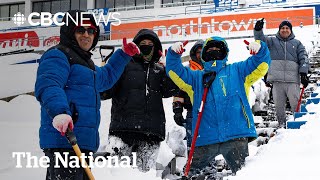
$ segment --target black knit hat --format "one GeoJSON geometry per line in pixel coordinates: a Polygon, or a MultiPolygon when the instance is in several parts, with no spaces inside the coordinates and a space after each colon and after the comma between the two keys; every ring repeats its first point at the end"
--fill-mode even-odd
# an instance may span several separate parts
{"type": "Polygon", "coordinates": [[[284,26],[288,26],[292,32],[292,24],[288,21],[286,20],[282,22],[279,26],[279,30],[284,26]]]}

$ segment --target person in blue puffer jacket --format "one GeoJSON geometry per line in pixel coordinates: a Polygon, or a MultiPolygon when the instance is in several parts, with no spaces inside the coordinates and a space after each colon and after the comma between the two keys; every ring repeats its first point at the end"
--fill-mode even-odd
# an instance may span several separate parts
{"type": "Polygon", "coordinates": [[[65,15],[62,21],[70,23],[61,26],[60,33],[60,44],[50,49],[44,53],[39,62],[35,86],[35,95],[41,106],[41,124],[39,132],[40,140],[40,146],[44,151],[45,155],[51,159],[47,171],[47,179],[73,179],[80,180],[89,178],[85,174],[82,168],[77,168],[65,167],[55,168],[55,153],[61,153],[68,152],[70,156],[75,154],[71,146],[64,135],[68,127],[73,130],[78,141],[78,144],[83,153],[87,155],[91,152],[97,151],[99,144],[99,134],[98,130],[100,122],[100,92],[112,87],[120,77],[126,65],[130,60],[133,55],[141,53],[138,48],[133,42],[127,44],[125,40],[122,49],[116,51],[105,66],[101,67],[95,66],[92,60],[90,51],[96,46],[99,36],[99,28],[94,19],[93,15],[87,13],[85,14],[78,10],[72,10],[68,12],[70,16],[65,15]],[[78,19],[78,25],[69,18],[75,19],[80,18],[82,15],[84,20],[78,19]]]}
{"type": "Polygon", "coordinates": [[[229,49],[227,43],[223,38],[214,36],[207,39],[204,44],[201,54],[204,70],[200,71],[193,71],[184,67],[181,63],[181,55],[183,51],[183,44],[179,41],[169,48],[167,56],[167,66],[166,71],[168,75],[176,84],[179,88],[188,93],[193,105],[193,111],[192,134],[194,133],[204,89],[204,85],[203,81],[206,79],[208,73],[216,74],[215,78],[212,84],[209,88],[200,126],[194,154],[192,161],[190,174],[192,175],[203,169],[213,161],[216,155],[222,154],[234,174],[240,169],[248,155],[248,142],[257,137],[253,117],[248,100],[250,87],[256,81],[264,76],[268,70],[270,59],[269,50],[264,42],[256,41],[249,44],[248,47],[253,56],[249,57],[247,60],[227,65],[229,49]]]}

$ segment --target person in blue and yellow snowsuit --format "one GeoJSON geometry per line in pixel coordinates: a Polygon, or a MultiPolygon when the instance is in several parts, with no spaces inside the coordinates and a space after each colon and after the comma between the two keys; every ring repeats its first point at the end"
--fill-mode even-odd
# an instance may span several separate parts
{"type": "Polygon", "coordinates": [[[248,102],[249,92],[251,85],[266,74],[268,70],[270,62],[270,53],[265,43],[261,41],[256,41],[249,44],[248,48],[253,55],[246,60],[227,65],[229,49],[227,43],[223,38],[214,36],[207,39],[204,44],[201,55],[204,67],[203,71],[194,71],[184,67],[181,63],[181,55],[183,51],[183,44],[179,41],[169,48],[167,56],[167,66],[166,71],[168,75],[180,89],[188,93],[193,105],[193,112],[192,133],[194,133],[204,90],[204,86],[203,82],[207,73],[216,74],[215,78],[212,84],[209,88],[203,112],[202,118],[196,143],[195,151],[191,166],[191,175],[197,171],[205,168],[214,159],[216,155],[222,154],[234,174],[240,169],[248,155],[248,142],[257,137],[252,114],[250,106],[248,102]]]}

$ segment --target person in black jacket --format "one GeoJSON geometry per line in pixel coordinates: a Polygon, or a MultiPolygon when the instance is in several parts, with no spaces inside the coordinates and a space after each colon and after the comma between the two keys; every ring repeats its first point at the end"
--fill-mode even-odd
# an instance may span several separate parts
{"type": "MultiPolygon", "coordinates": [[[[121,77],[114,87],[103,95],[105,99],[112,98],[111,121],[109,132],[109,138],[113,136],[121,138],[124,143],[127,144],[130,150],[127,152],[137,152],[137,164],[140,170],[146,172],[154,165],[158,148],[160,144],[165,138],[165,126],[166,122],[162,99],[170,97],[177,93],[178,89],[166,74],[163,66],[157,63],[161,56],[162,46],[158,36],[152,30],[146,29],[141,29],[134,38],[133,42],[137,44],[141,53],[133,57],[126,67],[121,77]]],[[[121,146],[119,149],[121,155],[121,146]]]]}

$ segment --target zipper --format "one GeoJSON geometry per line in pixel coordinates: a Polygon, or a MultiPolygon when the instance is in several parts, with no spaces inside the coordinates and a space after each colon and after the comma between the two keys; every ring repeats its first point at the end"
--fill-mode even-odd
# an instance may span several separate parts
{"type": "MultiPolygon", "coordinates": [[[[286,44],[287,41],[283,42],[285,43],[285,61],[287,60],[287,56],[286,55],[287,55],[287,51],[286,44]]],[[[283,64],[285,64],[284,71],[286,71],[286,63],[283,64]]],[[[286,73],[284,73],[284,81],[286,79],[285,76],[286,73]]]]}
{"type": "Polygon", "coordinates": [[[244,106],[241,98],[240,98],[242,110],[245,117],[247,121],[248,127],[248,128],[252,128],[251,127],[248,115],[247,114],[244,106]]]}
{"type": "Polygon", "coordinates": [[[148,99],[149,90],[148,81],[150,69],[150,62],[147,67],[146,77],[145,82],[145,98],[146,96],[145,101],[145,113],[147,113],[148,99]]]}
{"type": "MultiPolygon", "coordinates": [[[[97,99],[96,83],[96,71],[92,70],[93,71],[94,79],[94,85],[95,97],[95,101],[96,107],[95,105],[96,109],[96,114],[101,113],[97,111],[99,111],[98,107],[97,109],[97,104],[98,100],[97,102],[98,97],[97,99]]],[[[98,146],[99,142],[97,140],[96,142],[96,146],[98,146]]],[[[98,120],[97,118],[96,121],[96,125],[97,127],[98,120]]],[[[96,136],[98,137],[98,132],[96,132],[96,136]]]]}
{"type": "Polygon", "coordinates": [[[226,96],[226,89],[222,78],[220,76],[220,82],[224,96],[226,96]]]}

